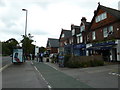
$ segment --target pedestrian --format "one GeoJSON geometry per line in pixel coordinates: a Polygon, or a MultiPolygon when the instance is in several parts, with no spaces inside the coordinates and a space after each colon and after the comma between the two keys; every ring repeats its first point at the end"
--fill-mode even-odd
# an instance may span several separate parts
{"type": "Polygon", "coordinates": [[[40,53],[39,56],[39,62],[43,62],[43,53],[40,53]]]}
{"type": "Polygon", "coordinates": [[[32,54],[30,54],[30,60],[32,60],[32,54]]]}
{"type": "Polygon", "coordinates": [[[32,54],[32,60],[34,60],[35,56],[36,55],[32,54]]]}
{"type": "Polygon", "coordinates": [[[37,58],[37,62],[39,62],[39,53],[37,53],[36,60],[37,58]]]}

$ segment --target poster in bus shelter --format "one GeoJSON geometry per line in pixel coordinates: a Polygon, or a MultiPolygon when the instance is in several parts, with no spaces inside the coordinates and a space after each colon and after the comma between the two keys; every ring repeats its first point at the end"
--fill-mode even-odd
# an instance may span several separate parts
{"type": "Polygon", "coordinates": [[[23,50],[21,49],[14,49],[13,52],[13,57],[12,62],[14,63],[18,63],[23,62],[23,50]]]}

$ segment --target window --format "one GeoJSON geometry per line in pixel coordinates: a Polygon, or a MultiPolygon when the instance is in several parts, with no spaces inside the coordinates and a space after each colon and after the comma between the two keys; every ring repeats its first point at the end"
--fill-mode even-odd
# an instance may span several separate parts
{"type": "Polygon", "coordinates": [[[80,43],[84,42],[83,41],[83,37],[81,35],[80,37],[80,43]]]}
{"type": "Polygon", "coordinates": [[[89,35],[87,35],[87,41],[89,41],[89,35]]]}
{"type": "Polygon", "coordinates": [[[62,38],[64,38],[64,36],[66,35],[62,34],[62,38]]]}
{"type": "Polygon", "coordinates": [[[80,39],[79,41],[80,37],[78,35],[77,39],[77,43],[80,43],[80,39]]]}
{"type": "Polygon", "coordinates": [[[113,32],[113,26],[109,26],[108,28],[109,32],[113,32]]]}
{"type": "Polygon", "coordinates": [[[95,40],[96,39],[95,35],[95,31],[93,31],[92,34],[92,39],[95,40]]]}
{"type": "Polygon", "coordinates": [[[83,31],[85,31],[85,26],[83,24],[80,28],[81,33],[83,31]]]}
{"type": "Polygon", "coordinates": [[[75,35],[75,29],[72,30],[72,35],[75,35]]]}
{"type": "Polygon", "coordinates": [[[108,33],[107,28],[104,28],[103,31],[103,36],[106,37],[108,36],[108,33]]]}
{"type": "Polygon", "coordinates": [[[105,12],[101,14],[95,18],[96,22],[96,23],[103,20],[107,18],[107,13],[105,12]]]}

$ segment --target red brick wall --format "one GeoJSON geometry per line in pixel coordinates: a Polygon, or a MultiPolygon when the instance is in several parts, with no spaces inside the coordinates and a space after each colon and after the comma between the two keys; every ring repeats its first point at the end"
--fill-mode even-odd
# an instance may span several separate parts
{"type": "MultiPolygon", "coordinates": [[[[114,32],[112,36],[106,38],[106,41],[107,40],[114,39],[118,38],[117,39],[119,38],[120,39],[120,21],[118,22],[114,22],[116,23],[110,24],[106,26],[105,27],[111,26],[112,24],[113,27],[113,32],[114,32]],[[117,30],[118,28],[119,30],[117,30]]],[[[103,36],[103,29],[104,27],[102,27],[98,29],[95,29],[96,37],[95,41],[101,41],[105,40],[105,38],[103,36]]],[[[89,35],[89,41],[92,42],[93,41],[92,38],[92,32],[91,32],[87,35],[89,35]]]]}
{"type": "MultiPolygon", "coordinates": [[[[90,29],[93,30],[100,27],[104,26],[117,20],[115,19],[117,18],[115,18],[111,15],[107,13],[107,18],[101,21],[96,23],[96,21],[94,20],[90,29]]],[[[104,11],[100,9],[97,14],[97,16],[105,12],[106,11],[104,11]]]]}
{"type": "Polygon", "coordinates": [[[51,48],[51,49],[50,53],[58,53],[58,48],[51,48]]]}

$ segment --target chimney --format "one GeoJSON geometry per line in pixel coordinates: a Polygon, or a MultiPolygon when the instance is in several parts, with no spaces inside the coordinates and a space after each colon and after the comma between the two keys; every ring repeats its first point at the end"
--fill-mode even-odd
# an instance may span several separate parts
{"type": "Polygon", "coordinates": [[[120,10],[120,0],[118,3],[118,10],[120,10]]]}
{"type": "Polygon", "coordinates": [[[94,16],[97,12],[97,10],[94,10],[94,16]]]}
{"type": "Polygon", "coordinates": [[[84,17],[82,17],[81,21],[85,23],[87,19],[84,17]]]}
{"type": "Polygon", "coordinates": [[[71,24],[71,31],[74,27],[74,24],[71,24]]]}

